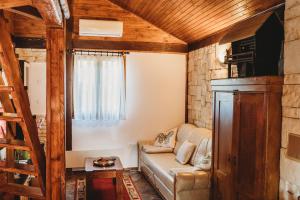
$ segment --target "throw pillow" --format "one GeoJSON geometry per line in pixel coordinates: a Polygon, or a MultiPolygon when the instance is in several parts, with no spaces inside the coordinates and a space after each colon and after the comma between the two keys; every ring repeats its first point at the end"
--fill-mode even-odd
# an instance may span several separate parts
{"type": "Polygon", "coordinates": [[[211,168],[211,162],[212,156],[211,158],[211,153],[208,153],[208,154],[204,156],[200,156],[200,157],[195,164],[195,167],[200,169],[203,170],[210,170],[211,168]]]}
{"type": "Polygon", "coordinates": [[[192,143],[188,141],[184,141],[183,143],[178,150],[176,157],[176,159],[179,163],[183,164],[187,164],[192,155],[195,148],[195,145],[192,143]]]}
{"type": "Polygon", "coordinates": [[[212,144],[211,146],[212,141],[211,138],[203,138],[199,143],[196,148],[194,153],[190,161],[190,164],[194,166],[195,166],[196,163],[199,163],[199,160],[203,157],[207,155],[207,153],[211,152],[211,148],[212,144]]]}
{"type": "Polygon", "coordinates": [[[171,129],[165,132],[161,133],[156,137],[155,141],[154,146],[170,148],[174,148],[175,146],[176,140],[177,128],[172,128],[174,129],[171,129]]]}

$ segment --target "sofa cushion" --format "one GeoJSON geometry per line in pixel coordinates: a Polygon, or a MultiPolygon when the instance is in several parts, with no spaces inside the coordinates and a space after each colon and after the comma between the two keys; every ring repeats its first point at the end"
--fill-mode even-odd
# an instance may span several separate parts
{"type": "Polygon", "coordinates": [[[207,157],[208,154],[211,153],[212,143],[212,139],[207,137],[208,138],[202,138],[200,142],[197,146],[191,160],[190,159],[190,164],[194,166],[195,165],[200,163],[202,158],[207,157]]]}
{"type": "Polygon", "coordinates": [[[189,168],[192,166],[188,164],[187,165],[183,165],[176,161],[175,156],[175,154],[171,153],[151,154],[143,153],[143,161],[154,173],[166,186],[169,190],[173,192],[174,190],[174,177],[169,173],[170,169],[175,168],[189,168]]]}
{"type": "Polygon", "coordinates": [[[182,164],[187,164],[189,161],[195,149],[195,145],[192,143],[188,141],[187,141],[183,142],[183,143],[178,150],[176,157],[176,160],[182,164]]]}
{"type": "MultiPolygon", "coordinates": [[[[179,148],[182,144],[183,142],[187,140],[191,142],[197,146],[197,145],[201,143],[202,139],[207,138],[208,138],[211,140],[212,137],[212,131],[208,129],[204,128],[197,128],[196,126],[189,124],[183,124],[183,125],[179,127],[177,135],[176,145],[174,151],[175,154],[177,154],[179,148]]],[[[211,142],[210,140],[210,144],[211,142]]]]}
{"type": "Polygon", "coordinates": [[[152,145],[143,145],[142,148],[143,151],[147,153],[169,153],[173,152],[173,148],[160,147],[152,145]]]}

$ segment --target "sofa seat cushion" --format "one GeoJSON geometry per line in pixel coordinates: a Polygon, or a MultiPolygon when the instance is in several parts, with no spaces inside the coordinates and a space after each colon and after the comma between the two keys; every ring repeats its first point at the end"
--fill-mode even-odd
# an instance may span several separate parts
{"type": "Polygon", "coordinates": [[[176,156],[174,153],[170,153],[152,154],[143,153],[143,161],[154,173],[169,190],[173,192],[174,190],[174,178],[170,173],[170,169],[175,168],[187,168],[187,169],[191,167],[191,165],[187,164],[188,165],[183,165],[176,161],[176,156]]]}

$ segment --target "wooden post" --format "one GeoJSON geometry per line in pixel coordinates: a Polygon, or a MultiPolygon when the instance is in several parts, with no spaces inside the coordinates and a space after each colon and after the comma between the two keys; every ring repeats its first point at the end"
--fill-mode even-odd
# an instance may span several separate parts
{"type": "Polygon", "coordinates": [[[47,168],[46,191],[46,200],[63,200],[66,198],[65,185],[65,94],[64,90],[65,82],[65,31],[63,28],[47,27],[46,35],[47,41],[47,115],[47,162],[47,168]]]}

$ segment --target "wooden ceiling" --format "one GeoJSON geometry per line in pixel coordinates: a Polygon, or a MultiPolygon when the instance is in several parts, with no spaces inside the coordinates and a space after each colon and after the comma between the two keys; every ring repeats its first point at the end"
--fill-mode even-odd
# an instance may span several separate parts
{"type": "MultiPolygon", "coordinates": [[[[178,46],[183,50],[187,44],[195,48],[201,43],[205,44],[214,38],[218,38],[217,34],[234,24],[284,2],[284,0],[154,0],[156,1],[148,0],[72,0],[71,11],[73,30],[72,38],[76,41],[88,41],[89,46],[94,43],[91,41],[97,41],[98,45],[102,44],[106,46],[111,42],[115,42],[113,46],[122,45],[128,45],[131,41],[131,46],[142,45],[146,43],[163,44],[168,44],[167,48],[174,44],[178,46]],[[122,38],[94,37],[82,37],[78,35],[79,30],[78,23],[80,18],[115,20],[124,21],[124,34],[122,38]],[[105,43],[98,43],[102,41],[105,43]]],[[[45,38],[45,25],[44,21],[23,16],[16,13],[11,13],[8,9],[5,13],[10,22],[11,33],[15,36],[24,37],[32,37],[45,38]]],[[[21,7],[26,2],[32,2],[32,0],[3,0],[7,3],[0,2],[0,8],[8,8],[11,1],[17,2],[21,7]]]]}
{"type": "Polygon", "coordinates": [[[121,7],[132,12],[178,38],[189,43],[191,43],[204,38],[238,22],[276,5],[277,5],[285,1],[283,0],[157,0],[153,1],[149,0],[109,0],[121,7]]]}
{"type": "Polygon", "coordinates": [[[132,13],[119,7],[107,0],[73,0],[72,11],[74,32],[73,39],[97,40],[122,41],[148,42],[173,43],[187,44],[185,42],[158,28],[132,13]],[[99,19],[105,19],[123,21],[124,23],[123,38],[99,37],[81,37],[78,35],[79,29],[78,23],[80,18],[99,19]]]}

